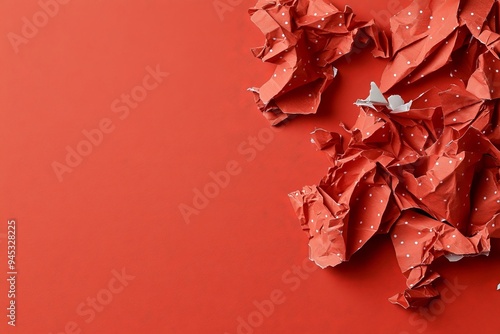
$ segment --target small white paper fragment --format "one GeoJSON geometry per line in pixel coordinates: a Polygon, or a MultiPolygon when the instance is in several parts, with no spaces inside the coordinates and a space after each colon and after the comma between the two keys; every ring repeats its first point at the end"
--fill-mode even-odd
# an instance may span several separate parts
{"type": "Polygon", "coordinates": [[[465,257],[463,255],[459,255],[453,254],[449,253],[451,254],[445,254],[445,258],[446,257],[448,261],[452,262],[456,262],[460,260],[465,257]]]}
{"type": "Polygon", "coordinates": [[[334,77],[336,77],[338,73],[338,69],[334,66],[333,67],[333,73],[334,77]]]}
{"type": "Polygon", "coordinates": [[[366,106],[375,109],[374,105],[388,105],[388,102],[383,95],[377,85],[373,82],[371,82],[371,87],[369,96],[365,99],[358,99],[355,103],[355,105],[360,106],[366,106]]]}
{"type": "Polygon", "coordinates": [[[397,95],[393,95],[388,98],[389,102],[389,104],[388,108],[393,111],[390,113],[397,113],[408,112],[411,107],[412,103],[411,99],[408,103],[405,103],[401,96],[397,95]]]}

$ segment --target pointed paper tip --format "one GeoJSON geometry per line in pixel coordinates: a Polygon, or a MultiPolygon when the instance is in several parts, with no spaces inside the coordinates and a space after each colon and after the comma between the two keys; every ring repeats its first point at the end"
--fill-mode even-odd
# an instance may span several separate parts
{"type": "Polygon", "coordinates": [[[376,110],[375,105],[383,105],[387,106],[388,102],[383,95],[378,87],[375,83],[376,82],[372,82],[370,83],[371,87],[369,95],[366,99],[358,99],[354,104],[361,107],[362,106],[366,106],[376,110]]]}
{"type": "Polygon", "coordinates": [[[366,99],[374,103],[387,104],[388,102],[383,95],[379,88],[374,81],[369,84],[371,85],[370,94],[368,98],[366,99]]]}

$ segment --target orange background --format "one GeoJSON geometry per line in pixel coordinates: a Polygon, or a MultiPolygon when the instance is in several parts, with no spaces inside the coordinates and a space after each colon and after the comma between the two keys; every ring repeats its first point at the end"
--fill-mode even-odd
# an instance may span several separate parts
{"type": "MultiPolygon", "coordinates": [[[[379,81],[385,61],[373,59],[367,49],[350,62],[338,61],[339,77],[327,91],[318,115],[298,118],[270,135],[268,124],[256,108],[246,88],[262,84],[273,71],[252,56],[249,49],[265,40],[249,20],[247,10],[255,0],[222,0],[227,10],[218,14],[212,0],[74,1],[59,5],[58,12],[15,52],[8,33],[22,34],[23,16],[31,20],[41,8],[37,1],[0,1],[0,80],[0,267],[7,278],[6,232],[8,218],[17,219],[17,316],[15,329],[7,325],[7,282],[0,280],[0,332],[5,333],[305,333],[497,333],[500,272],[499,242],[494,243],[491,257],[470,258],[454,264],[439,260],[436,269],[446,278],[465,287],[425,315],[405,310],[386,301],[405,286],[389,239],[382,235],[373,240],[348,263],[323,271],[303,261],[307,258],[307,240],[288,202],[287,193],[318,182],[325,172],[329,162],[309,142],[309,132],[317,126],[339,131],[339,121],[351,125],[358,113],[352,102],[368,95],[369,81],[379,81]],[[63,173],[61,183],[53,169],[53,162],[65,163],[68,146],[74,149],[86,138],[82,131],[96,129],[103,119],[109,119],[113,128],[71,172],[63,173]],[[127,115],[113,112],[112,103],[143,83],[148,67],[170,73],[127,115]],[[184,204],[192,207],[196,192],[212,182],[211,172],[220,174],[232,161],[234,172],[217,194],[185,220],[178,206],[184,204]],[[92,316],[81,314],[89,297],[107,301],[92,316]],[[123,287],[111,272],[123,271],[132,277],[123,287]]],[[[362,20],[376,16],[379,22],[409,2],[352,0],[348,2],[362,20]]],[[[402,95],[410,98],[432,84],[445,88],[449,82],[435,75],[402,95]]]]}

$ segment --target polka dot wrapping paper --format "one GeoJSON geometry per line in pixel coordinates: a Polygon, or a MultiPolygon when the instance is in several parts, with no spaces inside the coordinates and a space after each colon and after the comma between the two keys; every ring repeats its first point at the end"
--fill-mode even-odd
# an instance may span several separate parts
{"type": "Polygon", "coordinates": [[[376,42],[373,54],[377,57],[388,57],[388,39],[374,24],[373,20],[369,22],[360,22],[355,19],[352,9],[346,6],[342,12],[330,3],[322,1],[275,1],[261,0],[250,11],[252,21],[257,25],[266,37],[265,46],[253,49],[254,56],[276,65],[275,71],[270,80],[259,88],[250,88],[254,95],[259,108],[272,125],[277,125],[292,115],[316,113],[323,92],[335,78],[337,71],[331,64],[348,54],[352,50],[355,36],[376,42]]]}
{"type": "Polygon", "coordinates": [[[327,0],[276,1],[260,0],[250,12],[253,21],[266,36],[265,46],[253,50],[256,57],[276,65],[275,73],[261,88],[251,88],[259,108],[272,125],[277,125],[294,115],[316,113],[321,96],[338,71],[334,66],[337,60],[349,54],[359,38],[371,43],[374,56],[388,59],[379,85],[372,83],[368,98],[355,101],[360,113],[356,122],[350,129],[344,125],[346,136],[319,128],[312,132],[311,142],[326,154],[332,165],[318,185],[307,186],[288,195],[303,228],[309,236],[310,259],[322,268],[333,267],[348,260],[374,236],[381,233],[390,235],[401,271],[406,279],[407,289],[393,296],[388,300],[405,308],[422,306],[440,295],[433,283],[440,276],[430,268],[435,259],[443,256],[453,262],[467,256],[489,255],[491,238],[500,238],[500,150],[500,86],[500,29],[498,22],[500,7],[498,1],[415,1],[390,19],[390,35],[378,28],[373,22],[357,22],[350,7],[340,10],[327,0]],[[407,103],[398,95],[386,96],[385,91],[399,91],[432,73],[446,72],[458,82],[444,90],[432,88],[407,103]]]}

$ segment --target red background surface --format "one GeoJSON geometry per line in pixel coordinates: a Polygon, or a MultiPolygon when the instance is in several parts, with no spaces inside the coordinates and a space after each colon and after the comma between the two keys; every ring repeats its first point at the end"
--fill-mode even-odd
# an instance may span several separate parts
{"type": "MultiPolygon", "coordinates": [[[[0,92],[0,276],[7,274],[6,235],[8,218],[16,218],[18,225],[17,327],[7,326],[7,284],[3,278],[0,284],[1,333],[63,333],[68,323],[75,322],[81,333],[465,333],[498,333],[498,309],[500,294],[495,288],[500,281],[500,245],[494,242],[492,256],[469,259],[453,264],[441,260],[435,269],[451,281],[467,287],[448,302],[439,304],[427,317],[390,304],[386,299],[405,287],[389,238],[382,236],[373,240],[349,262],[333,269],[297,273],[292,270],[307,258],[307,240],[288,202],[287,193],[320,180],[329,163],[310,143],[308,134],[316,126],[338,131],[340,120],[351,125],[358,113],[352,102],[368,95],[370,81],[378,82],[385,62],[373,59],[368,51],[337,64],[340,76],[328,90],[318,115],[295,119],[280,130],[249,162],[239,146],[249,147],[250,139],[270,127],[255,107],[246,87],[262,85],[273,69],[253,57],[248,48],[262,44],[263,37],[248,19],[247,10],[255,0],[232,1],[231,10],[218,15],[211,0],[123,1],[70,1],[15,53],[7,35],[10,31],[20,35],[24,17],[31,19],[41,9],[37,1],[0,1],[0,92]],[[67,146],[74,148],[85,138],[81,131],[95,129],[103,118],[109,118],[116,128],[59,183],[51,163],[64,162],[67,146]],[[208,173],[222,171],[230,160],[237,161],[242,171],[187,223],[180,214],[179,204],[192,205],[195,189],[201,189],[213,180],[208,173]],[[122,120],[110,109],[111,102],[143,82],[147,66],[156,67],[171,74],[122,120]],[[106,289],[113,276],[112,271],[124,269],[135,278],[89,321],[76,312],[77,306],[106,289]],[[267,301],[274,290],[282,291],[281,302],[259,319],[255,302],[267,301]],[[239,318],[249,321],[256,326],[238,331],[239,318]]],[[[350,4],[360,19],[383,18],[409,2],[350,0],[350,4]]],[[[431,84],[447,87],[435,77],[402,94],[409,98],[431,84]]]]}

